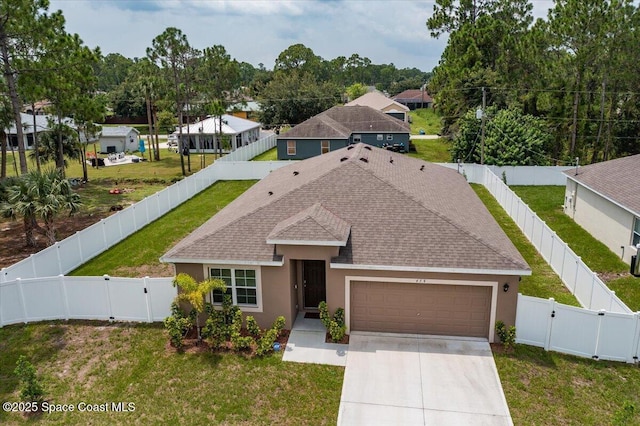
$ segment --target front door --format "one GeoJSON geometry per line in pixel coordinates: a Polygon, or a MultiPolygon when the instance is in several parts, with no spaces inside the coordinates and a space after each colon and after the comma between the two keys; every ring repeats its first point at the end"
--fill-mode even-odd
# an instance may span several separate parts
{"type": "Polygon", "coordinates": [[[317,308],[320,302],[326,300],[326,291],[325,280],[326,276],[325,265],[325,261],[309,260],[305,260],[303,263],[303,275],[304,297],[304,308],[317,308]]]}

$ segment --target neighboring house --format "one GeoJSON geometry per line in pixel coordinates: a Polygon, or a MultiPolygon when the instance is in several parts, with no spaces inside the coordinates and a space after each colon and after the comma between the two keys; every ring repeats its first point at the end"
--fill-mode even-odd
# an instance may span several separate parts
{"type": "Polygon", "coordinates": [[[640,243],[640,196],[634,184],[640,182],[640,155],[635,155],[581,167],[565,171],[567,178],[564,206],[565,213],[572,217],[576,222],[626,262],[630,264],[631,256],[636,254],[636,245],[640,243]]]}
{"type": "MultiPolygon", "coordinates": [[[[331,311],[344,307],[347,327],[351,331],[396,332],[481,337],[493,341],[495,321],[500,320],[511,326],[515,321],[519,277],[530,274],[530,268],[461,174],[451,169],[360,143],[275,170],[252,187],[166,253],[160,260],[174,264],[176,273],[188,273],[198,281],[208,278],[223,278],[235,304],[265,327],[280,315],[285,316],[289,329],[299,312],[316,311],[320,301],[327,301],[331,311]]],[[[221,303],[222,294],[212,293],[206,298],[215,304],[221,303]]]]}
{"type": "MultiPolygon", "coordinates": [[[[219,134],[220,130],[220,125],[218,117],[209,116],[205,119],[182,128],[182,139],[185,147],[188,144],[190,150],[194,152],[215,152],[218,148],[218,143],[221,138],[219,134]]],[[[260,123],[233,116],[225,113],[222,117],[222,149],[226,151],[236,149],[260,139],[260,123]]],[[[174,135],[179,135],[179,132],[174,132],[174,135]]]]}
{"type": "Polygon", "coordinates": [[[429,108],[433,106],[433,100],[429,94],[425,91],[418,89],[413,89],[409,90],[406,90],[395,96],[392,99],[397,102],[406,106],[411,110],[422,108],[429,108]]]}
{"type": "Polygon", "coordinates": [[[247,102],[242,102],[231,105],[228,109],[228,112],[232,115],[240,118],[254,121],[256,120],[261,109],[258,102],[252,101],[245,101],[247,102]]]}
{"type": "Polygon", "coordinates": [[[135,128],[127,126],[120,126],[114,127],[102,126],[102,132],[99,138],[100,150],[101,153],[111,153],[131,151],[137,151],[139,147],[140,132],[135,128]]]}
{"type": "Polygon", "coordinates": [[[47,100],[42,100],[31,104],[27,104],[23,106],[23,111],[28,114],[33,115],[35,111],[35,115],[47,115],[47,111],[53,107],[53,103],[47,100]]]}
{"type": "MultiPolygon", "coordinates": [[[[25,143],[25,149],[32,149],[34,142],[34,115],[31,114],[21,113],[21,117],[23,132],[23,136],[25,143]]],[[[10,149],[18,150],[18,142],[17,129],[14,121],[9,129],[5,129],[7,140],[7,147],[10,149]]],[[[49,131],[48,122],[48,118],[52,118],[49,116],[39,115],[35,115],[36,124],[35,131],[38,136],[43,133],[49,131]]]]}
{"type": "Polygon", "coordinates": [[[287,132],[278,136],[277,143],[277,156],[279,160],[298,159],[304,159],[323,154],[342,148],[348,145],[362,142],[379,147],[389,145],[403,146],[407,151],[409,147],[410,131],[409,125],[384,113],[367,106],[335,106],[297,125],[287,132]]]}
{"type": "Polygon", "coordinates": [[[393,100],[385,96],[379,92],[369,92],[362,96],[353,100],[353,101],[346,103],[345,106],[367,106],[387,114],[404,122],[409,122],[409,109],[408,107],[393,100]]]}

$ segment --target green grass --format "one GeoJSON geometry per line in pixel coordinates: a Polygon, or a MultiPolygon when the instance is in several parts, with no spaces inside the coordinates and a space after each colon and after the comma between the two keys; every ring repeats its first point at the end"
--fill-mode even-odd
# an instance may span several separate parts
{"type": "Polygon", "coordinates": [[[451,155],[449,151],[450,146],[446,139],[442,138],[437,139],[412,139],[411,143],[415,146],[417,152],[409,152],[409,156],[421,159],[425,161],[446,163],[451,161],[451,155]]]}
{"type": "Polygon", "coordinates": [[[528,204],[549,227],[555,231],[562,240],[566,242],[591,270],[599,274],[606,283],[627,306],[634,311],[640,310],[640,291],[639,280],[628,274],[629,266],[600,241],[596,240],[593,236],[564,213],[561,207],[564,201],[565,186],[514,186],[510,187],[524,202],[528,204]]]}
{"type": "Polygon", "coordinates": [[[49,403],[62,404],[129,402],[135,403],[135,412],[80,412],[43,414],[33,419],[26,419],[19,414],[0,411],[0,424],[90,424],[94,425],[131,424],[179,424],[312,425],[335,424],[337,420],[344,368],[312,364],[284,363],[279,353],[260,359],[251,359],[235,354],[202,352],[178,354],[167,346],[168,339],[161,325],[114,323],[86,323],[73,321],[68,323],[54,322],[10,326],[0,329],[0,401],[19,401],[19,385],[13,373],[19,355],[24,354],[36,367],[45,389],[45,398],[49,403]]]}
{"type": "Polygon", "coordinates": [[[165,265],[160,264],[158,259],[175,244],[215,214],[257,181],[222,181],[216,183],[212,186],[127,238],[73,271],[68,275],[83,276],[100,276],[106,274],[114,276],[163,276],[165,265]]]}
{"type": "Polygon", "coordinates": [[[551,352],[545,352],[544,349],[525,345],[516,345],[513,353],[493,353],[507,402],[515,425],[640,425],[640,369],[634,365],[615,362],[597,361],[551,352]]]}
{"type": "Polygon", "coordinates": [[[253,158],[251,161],[277,161],[277,148],[275,147],[253,158]]]}
{"type": "Polygon", "coordinates": [[[412,121],[411,126],[411,134],[419,134],[420,130],[423,130],[425,134],[429,135],[440,134],[442,126],[440,117],[433,108],[425,108],[421,109],[413,110],[409,112],[412,121]]]}
{"type": "Polygon", "coordinates": [[[581,306],[577,300],[568,290],[557,275],[520,230],[517,225],[508,215],[486,188],[477,184],[471,185],[488,209],[529,265],[532,271],[531,276],[523,276],[519,286],[519,292],[525,295],[543,298],[553,297],[557,302],[574,306],[581,306]]]}

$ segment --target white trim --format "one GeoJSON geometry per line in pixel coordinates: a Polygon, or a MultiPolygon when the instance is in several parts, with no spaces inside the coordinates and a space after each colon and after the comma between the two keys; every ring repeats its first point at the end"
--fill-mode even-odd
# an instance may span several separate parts
{"type": "MultiPolygon", "coordinates": [[[[637,212],[623,205],[598,191],[595,190],[589,186],[576,179],[571,176],[565,171],[564,173],[568,179],[585,188],[600,196],[606,200],[610,202],[628,212],[636,216],[640,216],[640,212],[637,212]]],[[[575,206],[575,201],[574,204],[575,206]]]]}
{"type": "Polygon", "coordinates": [[[267,244],[286,245],[298,245],[321,246],[346,246],[347,241],[323,241],[301,240],[282,240],[266,239],[267,244]]]}
{"type": "Polygon", "coordinates": [[[180,258],[170,258],[162,257],[158,260],[163,263],[168,263],[205,264],[233,265],[252,266],[284,266],[284,258],[280,261],[262,261],[240,260],[228,260],[206,259],[180,258]]]}
{"type": "Polygon", "coordinates": [[[345,322],[347,329],[347,334],[350,333],[350,285],[352,281],[394,282],[401,283],[409,283],[431,285],[451,285],[474,286],[491,287],[492,291],[489,330],[489,342],[493,342],[495,337],[494,333],[497,307],[498,281],[480,281],[458,280],[436,279],[414,278],[398,278],[374,276],[373,277],[363,276],[345,276],[345,322]]]}
{"type": "Polygon", "coordinates": [[[366,265],[335,263],[330,263],[330,268],[335,269],[362,270],[394,271],[396,272],[417,272],[469,274],[480,275],[499,275],[522,276],[529,276],[532,272],[529,270],[503,270],[481,269],[450,268],[434,267],[395,266],[381,265],[366,265]]]}
{"type": "MultiPolygon", "coordinates": [[[[222,265],[218,264],[203,264],[204,275],[207,279],[210,278],[210,269],[231,269],[233,287],[235,290],[235,270],[238,269],[244,270],[251,269],[256,272],[256,290],[257,306],[237,304],[236,293],[232,290],[232,295],[233,305],[238,306],[242,312],[255,312],[259,313],[263,312],[262,294],[261,283],[262,285],[261,272],[261,268],[246,268],[246,265],[238,264],[233,265],[225,264],[222,265]]],[[[221,306],[218,304],[214,304],[212,300],[208,301],[216,306],[221,306]]]]}

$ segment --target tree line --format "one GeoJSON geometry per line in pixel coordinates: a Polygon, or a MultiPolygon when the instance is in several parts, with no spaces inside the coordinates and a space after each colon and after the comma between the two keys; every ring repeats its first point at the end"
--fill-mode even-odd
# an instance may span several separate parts
{"type": "Polygon", "coordinates": [[[545,19],[533,19],[531,2],[526,0],[436,0],[433,12],[426,24],[433,38],[449,34],[447,45],[428,85],[443,122],[442,133],[452,138],[452,157],[480,163],[481,155],[480,121],[473,112],[485,105],[485,125],[487,148],[493,162],[501,164],[573,164],[577,156],[582,164],[596,162],[640,152],[638,137],[640,133],[640,82],[636,70],[640,57],[640,9],[630,0],[556,0],[545,19]]]}

